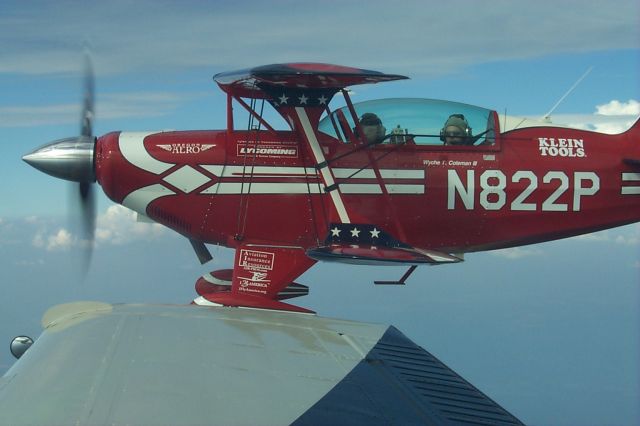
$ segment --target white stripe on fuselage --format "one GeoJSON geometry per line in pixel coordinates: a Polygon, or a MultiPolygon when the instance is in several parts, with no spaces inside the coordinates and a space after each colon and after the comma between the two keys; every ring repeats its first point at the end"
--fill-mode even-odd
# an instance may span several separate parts
{"type": "Polygon", "coordinates": [[[302,167],[281,167],[263,166],[213,165],[201,165],[202,168],[219,177],[226,177],[230,178],[237,177],[265,177],[269,178],[273,177],[278,178],[317,177],[317,173],[315,169],[302,167]]]}
{"type": "Polygon", "coordinates": [[[175,164],[160,161],[151,156],[144,146],[144,139],[155,132],[124,132],[120,134],[118,142],[120,151],[125,159],[137,167],[155,174],[161,174],[175,165],[175,164]]]}
{"type": "MultiPolygon", "coordinates": [[[[627,183],[632,185],[635,183],[636,185],[640,184],[640,173],[622,173],[622,179],[623,183],[627,183]]],[[[640,195],[640,186],[622,186],[621,191],[621,195],[640,195]]]]}
{"type": "Polygon", "coordinates": [[[147,208],[150,203],[157,199],[166,196],[173,195],[176,193],[161,184],[155,184],[146,187],[140,188],[128,194],[123,200],[121,204],[130,209],[142,214],[147,215],[147,208]]]}
{"type": "MultiPolygon", "coordinates": [[[[201,194],[227,194],[231,195],[244,193],[261,194],[322,194],[318,172],[315,168],[288,166],[255,166],[200,164],[199,166],[219,178],[228,179],[243,179],[245,183],[220,181],[202,191],[201,194]],[[247,179],[260,179],[249,183],[247,179]]],[[[338,184],[339,189],[331,191],[330,195],[341,220],[346,223],[351,222],[341,194],[382,194],[382,188],[378,182],[374,183],[363,182],[364,179],[377,179],[373,169],[341,168],[333,168],[323,167],[321,172],[325,185],[330,186],[335,184],[334,177],[345,181],[338,184]]],[[[151,155],[144,146],[144,139],[154,132],[122,132],[119,137],[118,144],[123,157],[131,164],[145,171],[158,175],[162,174],[177,164],[159,161],[151,155]]],[[[425,192],[424,184],[401,184],[397,180],[412,179],[423,179],[425,174],[424,170],[380,169],[380,175],[385,179],[394,179],[394,183],[385,183],[386,190],[392,194],[421,194],[425,192]]],[[[175,194],[173,191],[160,183],[135,190],[126,196],[123,201],[123,205],[145,215],[147,206],[157,198],[175,194]]],[[[324,154],[303,108],[295,108],[315,159],[318,164],[325,162],[324,154]]],[[[629,181],[640,179],[640,174],[628,173],[622,178],[629,181]]],[[[628,188],[629,193],[635,193],[635,188],[628,188]]],[[[197,185],[203,186],[206,182],[197,185]]]]}
{"type": "Polygon", "coordinates": [[[250,193],[251,194],[320,194],[320,189],[317,184],[308,184],[303,182],[297,183],[272,182],[268,183],[230,182],[220,182],[203,190],[200,194],[216,194],[221,195],[244,194],[250,193]]]}

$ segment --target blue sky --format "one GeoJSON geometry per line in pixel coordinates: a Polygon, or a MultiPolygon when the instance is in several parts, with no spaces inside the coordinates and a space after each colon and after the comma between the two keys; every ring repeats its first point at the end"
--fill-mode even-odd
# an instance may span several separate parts
{"type": "MultiPolygon", "coordinates": [[[[19,157],[39,145],[78,133],[81,90],[82,44],[91,44],[97,77],[96,134],[116,130],[223,129],[225,98],[210,79],[214,73],[270,63],[300,61],[336,63],[407,75],[411,80],[355,89],[354,100],[404,96],[448,99],[492,108],[510,115],[542,116],[589,67],[594,69],[554,113],[553,121],[612,132],[621,130],[640,115],[640,5],[635,1],[485,1],[438,2],[410,1],[399,4],[326,1],[313,5],[300,1],[250,2],[98,2],[88,9],[79,2],[3,2],[0,6],[0,166],[0,266],[3,270],[0,333],[0,345],[19,332],[38,336],[41,313],[53,304],[82,299],[122,302],[186,303],[193,298],[193,282],[201,273],[231,265],[232,252],[213,247],[214,265],[200,266],[186,241],[164,229],[134,222],[131,215],[100,195],[97,246],[87,282],[81,283],[74,271],[79,259],[74,231],[66,218],[68,186],[31,169],[19,157]]],[[[640,317],[640,226],[632,225],[587,236],[500,252],[471,254],[462,265],[419,269],[404,288],[375,288],[371,280],[399,278],[403,269],[351,267],[321,263],[298,280],[311,287],[312,294],[300,302],[326,316],[393,324],[528,424],[637,424],[640,419],[639,329],[640,317]]],[[[0,353],[0,373],[13,362],[8,353],[0,353]]]]}

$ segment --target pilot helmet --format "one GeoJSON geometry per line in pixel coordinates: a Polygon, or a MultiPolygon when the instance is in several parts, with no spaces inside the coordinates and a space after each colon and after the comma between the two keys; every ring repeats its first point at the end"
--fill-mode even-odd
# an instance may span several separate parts
{"type": "Polygon", "coordinates": [[[463,136],[467,137],[472,135],[472,130],[468,122],[465,118],[463,114],[452,114],[448,118],[440,132],[440,138],[443,142],[445,139],[445,132],[447,128],[452,126],[457,128],[461,131],[463,136]]]}
{"type": "Polygon", "coordinates": [[[376,114],[367,112],[363,114],[360,119],[360,124],[364,126],[381,125],[382,123],[380,119],[376,114]]]}
{"type": "Polygon", "coordinates": [[[361,125],[365,140],[370,143],[379,143],[383,141],[385,134],[386,130],[382,123],[380,119],[376,114],[372,113],[364,113],[360,119],[360,125],[361,125]]]}

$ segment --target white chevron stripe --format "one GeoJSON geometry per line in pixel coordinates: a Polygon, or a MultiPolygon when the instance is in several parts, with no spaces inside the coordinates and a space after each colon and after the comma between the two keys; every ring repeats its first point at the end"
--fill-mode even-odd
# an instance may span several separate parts
{"type": "Polygon", "coordinates": [[[126,196],[122,202],[122,205],[142,214],[147,215],[146,211],[149,204],[153,201],[159,198],[170,195],[174,195],[176,193],[160,184],[155,184],[149,186],[137,189],[126,196]]]}
{"type": "Polygon", "coordinates": [[[161,174],[175,165],[175,164],[160,161],[152,157],[144,147],[144,138],[154,133],[152,132],[125,132],[120,134],[119,139],[119,148],[126,160],[137,167],[155,174],[161,174]]]}

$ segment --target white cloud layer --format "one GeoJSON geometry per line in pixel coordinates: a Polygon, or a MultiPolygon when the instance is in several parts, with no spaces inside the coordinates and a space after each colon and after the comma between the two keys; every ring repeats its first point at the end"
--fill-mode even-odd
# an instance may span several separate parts
{"type": "Polygon", "coordinates": [[[538,248],[534,247],[514,247],[510,248],[492,251],[491,253],[496,256],[508,259],[515,260],[534,256],[538,256],[542,254],[542,250],[538,248]]]}
{"type": "MultiPolygon", "coordinates": [[[[572,240],[592,244],[599,244],[604,246],[612,244],[630,247],[640,247],[640,222],[636,224],[573,237],[572,240]]],[[[510,260],[517,260],[530,257],[544,255],[544,249],[540,246],[535,245],[531,246],[515,247],[506,249],[491,251],[490,253],[495,256],[510,260]]]]}
{"type": "Polygon", "coordinates": [[[607,134],[617,134],[628,130],[640,117],[640,101],[631,99],[625,102],[617,100],[612,100],[604,104],[594,106],[595,110],[593,114],[566,114],[554,115],[551,117],[553,124],[565,125],[569,127],[594,131],[607,134]]]}
{"type": "MultiPolygon", "coordinates": [[[[102,214],[96,218],[95,242],[96,246],[105,245],[122,245],[138,241],[149,241],[166,235],[166,228],[160,224],[136,222],[136,213],[120,205],[112,205],[102,214]]],[[[32,245],[37,248],[44,249],[48,251],[62,251],[88,243],[82,240],[79,235],[63,227],[56,227],[51,231],[51,224],[35,218],[26,218],[25,221],[39,228],[32,239],[32,245]]]]}
{"type": "Polygon", "coordinates": [[[37,232],[32,241],[33,245],[38,248],[44,248],[48,251],[56,251],[67,250],[77,243],[77,238],[73,236],[66,228],[59,228],[54,233],[47,235],[44,231],[37,232]]]}
{"type": "MultiPolygon", "coordinates": [[[[183,103],[201,95],[195,94],[181,94],[165,92],[145,92],[143,93],[121,93],[100,95],[97,103],[96,114],[100,116],[101,120],[128,118],[155,117],[169,114],[183,103]]],[[[64,104],[29,106],[10,106],[0,107],[0,127],[25,127],[56,124],[73,124],[78,123],[82,107],[78,104],[64,104]]]]}
{"type": "Polygon", "coordinates": [[[628,102],[621,102],[617,100],[613,100],[608,103],[601,105],[596,106],[596,114],[608,116],[640,116],[640,102],[631,98],[628,102]]]}
{"type": "Polygon", "coordinates": [[[111,205],[106,212],[98,217],[95,238],[97,244],[109,244],[120,245],[129,243],[138,240],[151,240],[159,237],[165,234],[166,228],[160,224],[137,222],[136,213],[120,205],[111,205]]]}
{"type": "Polygon", "coordinates": [[[488,3],[469,0],[425,3],[421,0],[408,0],[393,6],[385,0],[372,0],[366,3],[326,0],[322,2],[302,2],[293,0],[216,2],[161,2],[149,0],[96,2],[91,8],[79,7],[76,1],[62,0],[54,2],[8,2],[0,16],[0,73],[39,74],[76,73],[80,46],[87,38],[95,51],[97,69],[104,73],[121,73],[161,67],[165,69],[181,69],[204,66],[226,70],[249,65],[297,60],[355,64],[375,69],[385,64],[393,64],[394,71],[414,75],[444,74],[472,63],[525,58],[563,53],[637,47],[640,36],[637,20],[640,7],[636,0],[619,0],[613,6],[606,2],[562,2],[543,0],[532,2],[499,0],[488,3]],[[372,22],[372,11],[379,11],[378,19],[372,22]],[[363,6],[367,8],[366,19],[361,19],[363,6]]]}
{"type": "Polygon", "coordinates": [[[632,225],[611,229],[589,234],[582,235],[574,237],[575,240],[590,243],[612,243],[627,246],[640,246],[640,222],[632,225]]]}

